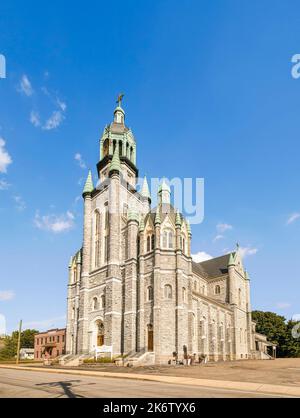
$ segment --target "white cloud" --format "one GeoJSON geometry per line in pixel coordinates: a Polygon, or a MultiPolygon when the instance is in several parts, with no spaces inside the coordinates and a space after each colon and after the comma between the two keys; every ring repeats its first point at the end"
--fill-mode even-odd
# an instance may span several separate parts
{"type": "Polygon", "coordinates": [[[0,137],[0,172],[5,173],[7,172],[7,167],[12,163],[12,159],[8,152],[6,151],[5,147],[5,143],[4,139],[0,137]]]}
{"type": "Polygon", "coordinates": [[[300,321],[300,312],[299,314],[295,314],[292,316],[292,320],[295,321],[300,321]]]}
{"type": "Polygon", "coordinates": [[[65,112],[67,107],[66,103],[62,101],[58,98],[57,99],[57,104],[60,109],[64,112],[65,112]]]}
{"type": "Polygon", "coordinates": [[[39,113],[35,111],[31,111],[30,116],[30,121],[35,127],[39,127],[41,125],[39,113]]]}
{"type": "Polygon", "coordinates": [[[220,223],[218,224],[217,224],[216,228],[218,232],[222,233],[228,230],[232,230],[233,228],[233,226],[229,224],[224,223],[220,223]]]}
{"type": "Polygon", "coordinates": [[[47,330],[53,328],[59,327],[63,327],[65,326],[66,316],[64,315],[62,316],[56,317],[48,319],[40,320],[36,320],[25,322],[23,323],[24,328],[28,328],[40,330],[47,330]]]}
{"type": "Polygon", "coordinates": [[[24,74],[21,78],[19,85],[18,91],[26,95],[27,96],[32,96],[33,92],[33,89],[28,77],[24,74]]]}
{"type": "Polygon", "coordinates": [[[22,211],[26,209],[26,204],[22,198],[21,196],[17,195],[15,196],[13,196],[13,198],[16,204],[16,209],[20,211],[22,211]]]}
{"type": "Polygon", "coordinates": [[[32,110],[30,114],[30,121],[34,126],[43,130],[49,131],[58,128],[65,119],[65,114],[67,107],[66,103],[56,96],[57,95],[50,93],[44,85],[41,89],[42,93],[53,103],[56,108],[52,112],[49,118],[42,121],[40,117],[39,112],[32,110]]]}
{"type": "Polygon", "coordinates": [[[276,305],[277,308],[280,309],[285,309],[291,307],[291,304],[287,302],[278,302],[276,305]]]}
{"type": "Polygon", "coordinates": [[[86,169],[86,165],[84,160],[83,160],[81,155],[80,153],[76,153],[74,157],[74,159],[79,163],[77,164],[81,167],[79,168],[86,169]]]}
{"type": "Polygon", "coordinates": [[[195,254],[192,254],[193,261],[197,262],[195,263],[200,263],[200,262],[212,259],[213,257],[207,253],[203,251],[195,254]]]}
{"type": "Polygon", "coordinates": [[[249,247],[239,247],[239,251],[242,257],[243,258],[251,255],[255,255],[258,251],[258,249],[257,248],[249,247]]]}
{"type": "Polygon", "coordinates": [[[300,219],[300,213],[294,213],[290,215],[286,223],[287,223],[287,225],[291,224],[297,220],[299,217],[300,219]]]}
{"type": "Polygon", "coordinates": [[[56,110],[52,112],[52,114],[46,121],[42,128],[44,130],[50,130],[55,129],[60,126],[60,125],[63,121],[65,118],[64,114],[60,110],[56,110]]]}
{"type": "Polygon", "coordinates": [[[10,291],[0,291],[0,301],[7,301],[11,300],[15,297],[15,293],[14,292],[9,290],[10,291]]]}
{"type": "Polygon", "coordinates": [[[38,211],[35,216],[34,223],[37,228],[42,230],[49,231],[55,233],[59,233],[67,231],[73,228],[75,216],[69,211],[65,214],[59,215],[47,215],[41,216],[38,211]]]}
{"type": "Polygon", "coordinates": [[[224,236],[220,234],[216,236],[213,240],[213,242],[215,242],[219,240],[224,239],[224,236]]]}
{"type": "Polygon", "coordinates": [[[7,190],[9,188],[10,184],[4,180],[2,179],[0,179],[0,190],[7,190]]]}

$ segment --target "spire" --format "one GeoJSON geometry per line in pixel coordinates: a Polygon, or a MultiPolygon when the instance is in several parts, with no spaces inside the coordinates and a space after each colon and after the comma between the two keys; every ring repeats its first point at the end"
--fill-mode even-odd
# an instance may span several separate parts
{"type": "Polygon", "coordinates": [[[144,218],[143,214],[141,217],[139,229],[139,232],[143,232],[145,228],[144,218]]]}
{"type": "Polygon", "coordinates": [[[170,187],[166,182],[164,178],[158,190],[158,192],[160,203],[165,204],[170,204],[170,199],[171,191],[170,187]]]}
{"type": "Polygon", "coordinates": [[[181,227],[182,223],[181,215],[180,214],[179,210],[177,210],[176,216],[175,225],[181,227]]]}
{"type": "Polygon", "coordinates": [[[114,171],[116,171],[120,172],[121,170],[121,166],[119,154],[119,149],[118,145],[117,145],[114,152],[110,167],[109,171],[110,173],[114,171]]]}
{"type": "Polygon", "coordinates": [[[245,280],[251,281],[250,280],[250,278],[248,273],[245,269],[245,280]]]}
{"type": "Polygon", "coordinates": [[[116,102],[118,106],[115,108],[114,113],[114,122],[117,123],[124,124],[125,117],[125,113],[122,107],[121,106],[124,95],[125,94],[119,94],[116,102]]]}
{"type": "Polygon", "coordinates": [[[81,250],[79,250],[77,254],[76,261],[77,264],[81,264],[81,250]]]}
{"type": "Polygon", "coordinates": [[[230,253],[230,255],[228,263],[228,267],[233,266],[235,266],[235,258],[234,253],[230,253]]]}
{"type": "Polygon", "coordinates": [[[160,205],[157,206],[157,207],[155,219],[155,225],[158,224],[162,223],[161,222],[160,211],[160,205]]]}
{"type": "Polygon", "coordinates": [[[69,266],[67,267],[71,268],[73,263],[73,257],[72,255],[69,262],[69,266]]]}
{"type": "Polygon", "coordinates": [[[148,182],[146,177],[145,175],[141,191],[141,195],[146,198],[149,199],[151,199],[150,191],[149,189],[148,182]]]}
{"type": "Polygon", "coordinates": [[[187,220],[186,222],[188,234],[190,236],[192,236],[191,225],[190,227],[190,222],[187,220]]]}
{"type": "Polygon", "coordinates": [[[89,171],[86,182],[84,187],[83,194],[83,195],[87,193],[92,193],[92,192],[94,189],[93,181],[92,176],[91,170],[89,170],[89,171]]]}

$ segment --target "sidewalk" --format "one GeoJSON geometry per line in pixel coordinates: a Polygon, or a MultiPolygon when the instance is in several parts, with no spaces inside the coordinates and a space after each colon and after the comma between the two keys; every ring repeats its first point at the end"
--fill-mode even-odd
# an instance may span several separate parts
{"type": "Polygon", "coordinates": [[[255,392],[259,394],[274,394],[300,397],[300,387],[257,383],[251,382],[242,382],[221,380],[203,379],[158,375],[154,375],[131,373],[117,373],[93,371],[82,370],[54,369],[50,369],[42,367],[14,366],[12,365],[0,365],[0,373],[2,368],[4,369],[25,370],[32,371],[65,374],[81,376],[85,376],[117,378],[133,379],[135,380],[159,382],[166,383],[195,386],[213,388],[255,392]]]}

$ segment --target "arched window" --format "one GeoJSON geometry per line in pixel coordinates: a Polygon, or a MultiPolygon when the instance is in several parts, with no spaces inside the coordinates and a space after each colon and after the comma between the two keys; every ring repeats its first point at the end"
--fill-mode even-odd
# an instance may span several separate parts
{"type": "Polygon", "coordinates": [[[183,234],[180,238],[181,249],[183,254],[187,253],[186,252],[186,240],[184,235],[183,234]]]}
{"type": "Polygon", "coordinates": [[[164,286],[164,297],[167,299],[172,299],[172,289],[171,285],[168,285],[168,284],[164,286]]]}
{"type": "Polygon", "coordinates": [[[196,336],[196,318],[194,313],[192,313],[192,337],[195,338],[196,336]]]}
{"type": "Polygon", "coordinates": [[[107,156],[109,153],[109,140],[108,138],[104,141],[103,146],[103,157],[107,156]]]}
{"type": "Polygon", "coordinates": [[[197,291],[198,285],[197,286],[197,281],[195,281],[194,284],[194,291],[197,291]]]}
{"type": "Polygon", "coordinates": [[[153,299],[153,290],[152,286],[148,286],[147,291],[147,299],[148,301],[152,301],[153,299]]]}
{"type": "Polygon", "coordinates": [[[73,283],[77,282],[76,281],[76,271],[77,273],[76,268],[74,268],[73,273],[73,283]]]}
{"type": "Polygon", "coordinates": [[[104,204],[105,220],[105,229],[108,229],[109,225],[109,213],[108,206],[108,202],[107,200],[104,204]]]}
{"type": "Polygon", "coordinates": [[[104,261],[105,263],[108,259],[108,244],[109,226],[109,211],[108,202],[107,200],[104,204],[104,236],[103,241],[104,239],[103,246],[103,251],[104,261]]]}
{"type": "Polygon", "coordinates": [[[98,298],[96,297],[94,297],[93,300],[92,305],[92,309],[94,310],[98,310],[99,308],[98,298]]]}
{"type": "Polygon", "coordinates": [[[123,150],[123,145],[122,141],[119,141],[119,155],[121,158],[123,150]]]}
{"type": "Polygon", "coordinates": [[[162,247],[166,249],[173,249],[174,247],[174,234],[172,230],[165,230],[163,231],[162,240],[162,247]]]}
{"type": "Polygon", "coordinates": [[[72,319],[75,319],[75,306],[73,306],[72,311],[72,319]]]}
{"type": "Polygon", "coordinates": [[[183,303],[186,303],[186,289],[184,286],[182,289],[182,299],[183,303]]]}
{"type": "Polygon", "coordinates": [[[219,285],[216,285],[215,288],[215,294],[218,295],[221,293],[221,290],[219,285]]]}
{"type": "Polygon", "coordinates": [[[154,234],[150,234],[149,236],[148,234],[147,241],[147,252],[153,251],[155,246],[155,238],[154,234]]]}
{"type": "Polygon", "coordinates": [[[101,309],[105,309],[105,304],[106,306],[105,301],[105,296],[103,293],[100,298],[101,302],[101,309]]]}
{"type": "Polygon", "coordinates": [[[155,236],[153,233],[151,236],[151,247],[153,251],[155,248],[155,236]]]}
{"type": "Polygon", "coordinates": [[[100,263],[100,220],[101,222],[100,214],[97,210],[95,213],[95,245],[94,262],[95,268],[99,267],[100,263]]]}

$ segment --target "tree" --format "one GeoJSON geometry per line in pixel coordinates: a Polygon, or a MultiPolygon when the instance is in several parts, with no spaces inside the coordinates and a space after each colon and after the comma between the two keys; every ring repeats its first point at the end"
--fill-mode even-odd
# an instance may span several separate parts
{"type": "Polygon", "coordinates": [[[252,313],[252,318],[256,323],[256,332],[266,335],[269,341],[277,344],[277,353],[278,357],[300,357],[300,339],[295,339],[292,335],[292,329],[297,323],[293,321],[289,321],[287,322],[285,317],[272,312],[254,311],[252,313]]]}
{"type": "MultiPolygon", "coordinates": [[[[4,346],[0,351],[0,359],[12,359],[16,357],[17,351],[18,336],[19,332],[18,331],[14,331],[11,336],[9,336],[5,337],[4,342],[4,346]]],[[[21,332],[21,348],[34,348],[34,335],[38,333],[38,331],[33,329],[27,329],[21,332]]]]}

